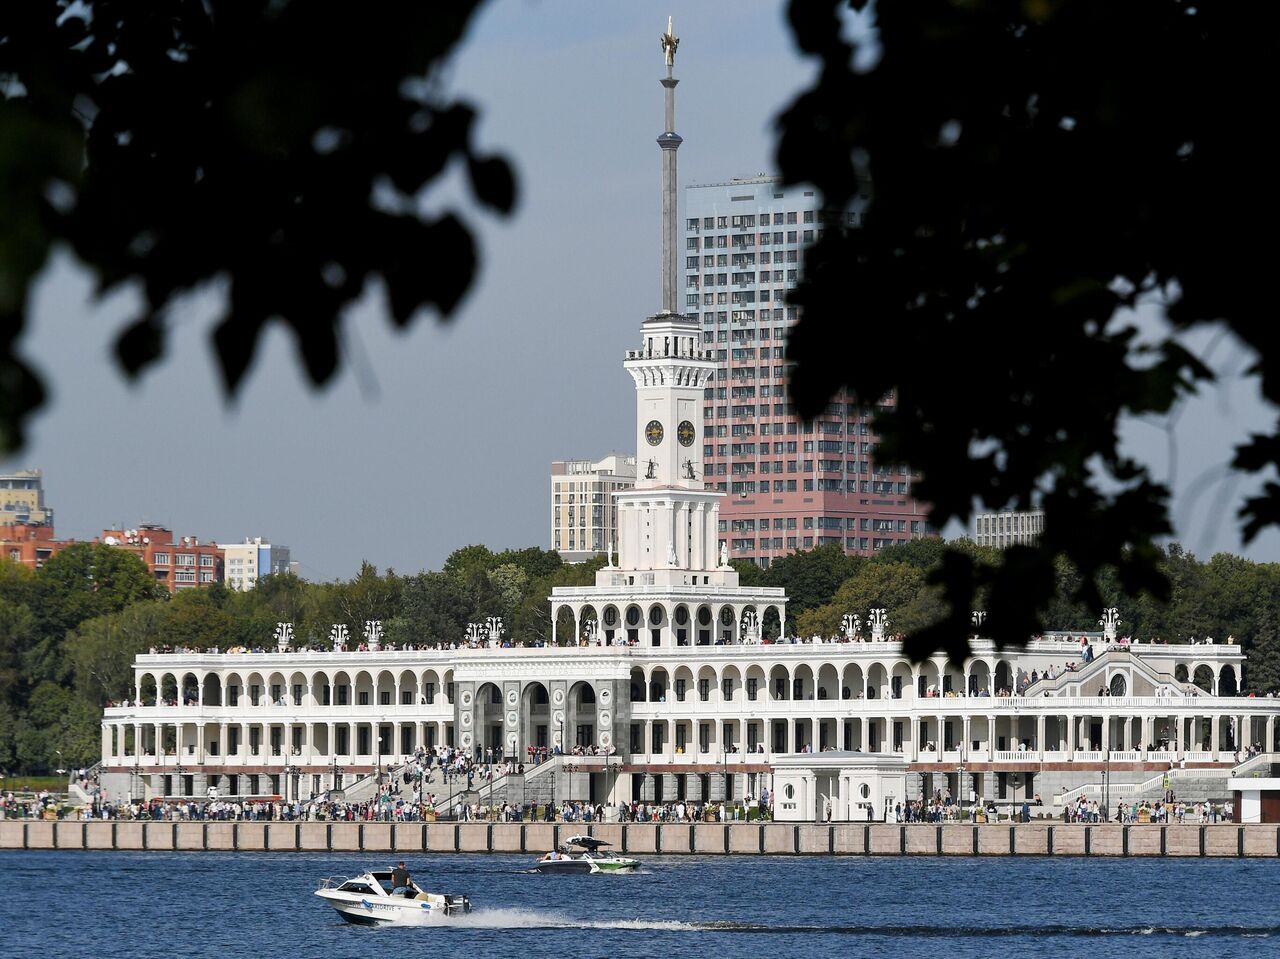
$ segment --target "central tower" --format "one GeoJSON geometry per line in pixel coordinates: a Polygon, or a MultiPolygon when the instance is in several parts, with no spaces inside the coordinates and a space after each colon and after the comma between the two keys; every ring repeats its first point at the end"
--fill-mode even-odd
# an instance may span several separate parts
{"type": "Polygon", "coordinates": [[[623,365],[632,377],[637,391],[636,414],[637,479],[634,490],[618,493],[619,565],[623,570],[645,571],[651,584],[690,584],[693,572],[717,571],[716,581],[725,585],[737,575],[720,563],[718,505],[721,494],[704,488],[702,394],[717,368],[712,353],[703,349],[701,330],[696,320],[677,312],[677,151],[683,140],[674,130],[676,80],[672,74],[678,40],[670,20],[661,41],[668,73],[660,81],[665,91],[665,131],[656,139],[662,154],[662,309],[642,322],[640,349],[628,350],[623,365]]]}

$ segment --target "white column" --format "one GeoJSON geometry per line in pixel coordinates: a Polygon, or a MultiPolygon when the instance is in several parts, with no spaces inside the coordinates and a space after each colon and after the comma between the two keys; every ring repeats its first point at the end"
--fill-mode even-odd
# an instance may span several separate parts
{"type": "Polygon", "coordinates": [[[678,505],[676,513],[677,529],[676,552],[679,565],[685,568],[691,568],[690,522],[692,515],[691,504],[685,502],[678,505]]]}
{"type": "Polygon", "coordinates": [[[700,502],[692,505],[688,519],[691,538],[690,549],[690,567],[694,570],[700,570],[705,568],[705,516],[704,505],[700,502]]]}

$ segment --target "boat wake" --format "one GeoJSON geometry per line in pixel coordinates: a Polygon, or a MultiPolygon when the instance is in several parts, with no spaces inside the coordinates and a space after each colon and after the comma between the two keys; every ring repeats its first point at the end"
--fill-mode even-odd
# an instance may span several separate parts
{"type": "Polygon", "coordinates": [[[517,908],[494,908],[490,909],[474,909],[466,915],[445,916],[435,913],[412,914],[388,926],[427,926],[463,929],[557,929],[564,928],[580,929],[674,931],[692,932],[711,927],[702,924],[670,920],[618,919],[593,919],[585,920],[554,912],[517,908]]]}
{"type": "Polygon", "coordinates": [[[508,908],[476,909],[465,915],[445,916],[429,913],[411,915],[388,925],[392,927],[417,926],[447,927],[455,929],[587,929],[754,935],[835,935],[855,937],[955,938],[972,937],[1099,937],[1135,935],[1180,938],[1197,938],[1203,936],[1258,938],[1280,937],[1280,927],[1212,926],[1162,926],[1142,925],[1115,927],[1069,926],[916,926],[862,925],[774,925],[729,921],[690,921],[634,918],[620,919],[583,919],[556,912],[513,907],[508,908]]]}

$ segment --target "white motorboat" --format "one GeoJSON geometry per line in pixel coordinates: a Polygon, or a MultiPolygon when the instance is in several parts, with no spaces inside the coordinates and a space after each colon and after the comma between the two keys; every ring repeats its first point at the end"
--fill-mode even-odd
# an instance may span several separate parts
{"type": "Polygon", "coordinates": [[[364,925],[380,925],[401,921],[418,921],[423,915],[448,916],[470,912],[470,900],[464,895],[425,892],[411,879],[405,892],[393,895],[392,870],[372,870],[354,877],[336,876],[322,880],[315,894],[333,906],[346,922],[364,925]]]}
{"type": "Polygon", "coordinates": [[[611,843],[588,836],[575,836],[568,839],[561,849],[544,855],[535,862],[534,867],[539,873],[605,873],[629,871],[640,866],[637,860],[615,855],[602,849],[611,843]]]}

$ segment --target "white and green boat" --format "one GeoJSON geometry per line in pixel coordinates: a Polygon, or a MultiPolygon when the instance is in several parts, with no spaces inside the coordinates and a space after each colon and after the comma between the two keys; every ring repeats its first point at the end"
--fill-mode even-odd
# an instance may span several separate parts
{"type": "Polygon", "coordinates": [[[593,837],[580,835],[571,837],[557,850],[546,854],[537,860],[534,867],[539,873],[609,873],[633,870],[639,866],[638,860],[615,855],[603,849],[611,843],[593,837]]]}

